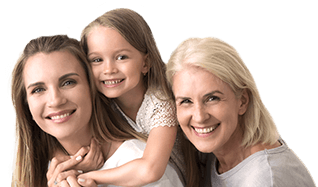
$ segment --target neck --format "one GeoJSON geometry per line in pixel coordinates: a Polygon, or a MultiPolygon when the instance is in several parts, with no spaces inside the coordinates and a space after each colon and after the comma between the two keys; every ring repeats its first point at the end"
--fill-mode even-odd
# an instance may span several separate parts
{"type": "Polygon", "coordinates": [[[89,129],[84,129],[86,130],[82,130],[82,132],[78,132],[73,134],[72,136],[58,140],[63,147],[67,152],[69,155],[73,155],[77,153],[81,147],[89,146],[92,138],[93,137],[89,129]]]}
{"type": "Polygon", "coordinates": [[[136,87],[134,93],[130,92],[130,93],[117,98],[115,100],[118,105],[125,114],[130,118],[135,121],[136,121],[136,119],[137,113],[141,105],[144,98],[144,94],[146,93],[146,89],[143,85],[139,87],[138,86],[138,90],[136,87]]]}
{"type": "Polygon", "coordinates": [[[216,150],[213,152],[217,158],[218,162],[217,168],[219,173],[223,173],[233,168],[241,162],[246,158],[251,155],[250,148],[251,147],[245,147],[241,145],[242,141],[243,133],[240,127],[238,125],[238,127],[230,138],[220,149],[216,150]]]}
{"type": "Polygon", "coordinates": [[[239,127],[233,134],[226,144],[220,149],[213,152],[218,160],[217,169],[220,174],[229,171],[245,159],[251,155],[257,152],[267,149],[272,149],[280,146],[281,144],[277,141],[273,144],[264,144],[259,142],[251,146],[245,147],[241,145],[242,142],[243,132],[239,127]]]}

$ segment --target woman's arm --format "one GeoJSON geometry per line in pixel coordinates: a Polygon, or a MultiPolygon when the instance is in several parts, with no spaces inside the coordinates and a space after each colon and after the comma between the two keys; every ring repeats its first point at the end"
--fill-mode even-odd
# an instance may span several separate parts
{"type": "Polygon", "coordinates": [[[176,138],[177,130],[177,126],[167,127],[169,126],[160,126],[154,128],[151,130],[148,138],[146,147],[143,154],[143,157],[138,159],[133,160],[119,167],[111,169],[99,171],[94,171],[84,174],[78,176],[80,184],[84,186],[89,184],[84,183],[90,179],[92,179],[98,184],[110,184],[124,186],[140,186],[148,184],[154,182],[158,180],[162,177],[164,173],[169,160],[172,149],[176,138]]]}

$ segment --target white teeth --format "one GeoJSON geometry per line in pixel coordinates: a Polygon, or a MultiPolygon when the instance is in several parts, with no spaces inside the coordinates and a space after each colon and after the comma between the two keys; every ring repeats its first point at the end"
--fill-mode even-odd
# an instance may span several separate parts
{"type": "Polygon", "coordinates": [[[117,84],[121,82],[121,80],[114,80],[112,81],[103,81],[104,84],[108,85],[117,84]]]}
{"type": "Polygon", "coordinates": [[[62,115],[56,116],[52,116],[51,119],[54,120],[60,119],[66,117],[70,115],[70,113],[67,113],[62,115]]]}
{"type": "Polygon", "coordinates": [[[211,128],[206,128],[200,129],[194,128],[195,131],[200,134],[206,134],[211,132],[218,127],[213,128],[215,127],[209,127],[211,128]]]}

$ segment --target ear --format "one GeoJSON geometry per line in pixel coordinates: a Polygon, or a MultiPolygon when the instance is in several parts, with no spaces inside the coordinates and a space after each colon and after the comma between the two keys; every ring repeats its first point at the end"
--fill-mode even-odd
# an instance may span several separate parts
{"type": "Polygon", "coordinates": [[[146,54],[145,56],[144,54],[143,61],[143,66],[141,71],[143,75],[147,75],[146,74],[149,70],[150,68],[148,54],[146,54]]]}
{"type": "Polygon", "coordinates": [[[243,115],[246,111],[248,107],[249,103],[249,95],[247,91],[247,89],[244,89],[242,92],[240,99],[240,104],[238,113],[239,115],[243,115]]]}

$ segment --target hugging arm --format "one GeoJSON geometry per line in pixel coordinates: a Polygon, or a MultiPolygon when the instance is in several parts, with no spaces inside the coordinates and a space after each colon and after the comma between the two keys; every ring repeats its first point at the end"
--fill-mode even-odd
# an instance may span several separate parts
{"type": "Polygon", "coordinates": [[[124,186],[140,186],[148,184],[156,181],[160,179],[163,175],[167,166],[174,143],[176,138],[177,130],[177,126],[167,127],[169,126],[161,126],[153,128],[151,131],[148,138],[146,147],[143,154],[143,157],[131,161],[121,166],[111,169],[104,170],[100,171],[94,171],[87,173],[79,175],[79,183],[83,186],[87,185],[89,181],[94,180],[98,184],[110,184],[124,186]]]}

